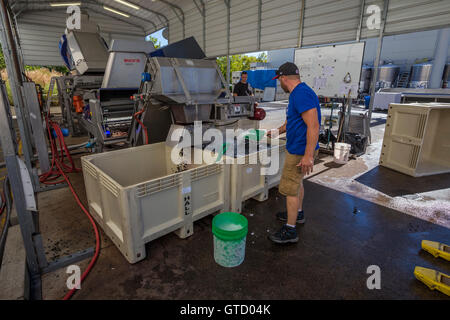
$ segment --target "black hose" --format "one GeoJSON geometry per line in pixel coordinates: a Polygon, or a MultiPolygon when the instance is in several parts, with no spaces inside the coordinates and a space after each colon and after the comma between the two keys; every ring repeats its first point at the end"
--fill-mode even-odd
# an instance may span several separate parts
{"type": "Polygon", "coordinates": [[[3,257],[4,249],[6,241],[8,230],[10,225],[10,221],[12,208],[12,204],[11,193],[9,187],[9,182],[8,177],[6,177],[3,184],[3,189],[5,196],[6,208],[5,206],[6,214],[5,225],[4,225],[0,239],[0,265],[1,267],[3,257]]]}

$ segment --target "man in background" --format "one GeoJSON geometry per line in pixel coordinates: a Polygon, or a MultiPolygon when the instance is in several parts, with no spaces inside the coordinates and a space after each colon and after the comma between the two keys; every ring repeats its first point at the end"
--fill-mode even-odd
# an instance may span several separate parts
{"type": "Polygon", "coordinates": [[[253,90],[250,85],[247,81],[248,80],[248,76],[247,72],[243,71],[241,74],[241,80],[234,86],[233,95],[236,96],[253,96],[253,90]]]}

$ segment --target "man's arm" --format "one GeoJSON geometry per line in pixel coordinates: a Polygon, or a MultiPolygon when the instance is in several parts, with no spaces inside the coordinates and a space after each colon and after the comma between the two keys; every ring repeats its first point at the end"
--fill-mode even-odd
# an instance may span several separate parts
{"type": "Polygon", "coordinates": [[[301,114],[304,122],[307,126],[307,145],[306,143],[305,153],[300,162],[297,166],[302,166],[302,172],[306,175],[312,172],[314,163],[314,154],[317,143],[318,142],[320,125],[319,124],[317,110],[315,107],[306,111],[301,114]]]}
{"type": "Polygon", "coordinates": [[[287,119],[282,126],[278,128],[279,134],[282,134],[286,132],[287,119]]]}

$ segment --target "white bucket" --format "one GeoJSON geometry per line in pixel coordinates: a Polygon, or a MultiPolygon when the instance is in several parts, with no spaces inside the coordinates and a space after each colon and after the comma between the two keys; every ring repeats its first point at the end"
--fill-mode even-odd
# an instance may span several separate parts
{"type": "Polygon", "coordinates": [[[335,143],[334,152],[334,162],[340,164],[344,164],[348,162],[349,154],[350,154],[351,146],[350,144],[342,143],[335,143]]]}

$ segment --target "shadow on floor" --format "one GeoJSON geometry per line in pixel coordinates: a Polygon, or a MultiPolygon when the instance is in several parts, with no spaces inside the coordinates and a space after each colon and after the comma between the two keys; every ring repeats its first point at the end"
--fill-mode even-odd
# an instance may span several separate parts
{"type": "Polygon", "coordinates": [[[373,119],[370,124],[370,127],[374,127],[379,125],[387,123],[386,122],[386,118],[376,118],[378,119],[373,119]]]}
{"type": "Polygon", "coordinates": [[[418,193],[428,192],[443,189],[450,188],[450,173],[421,177],[412,177],[407,175],[381,166],[378,166],[357,178],[356,181],[375,189],[392,197],[401,196],[418,193]]]}

